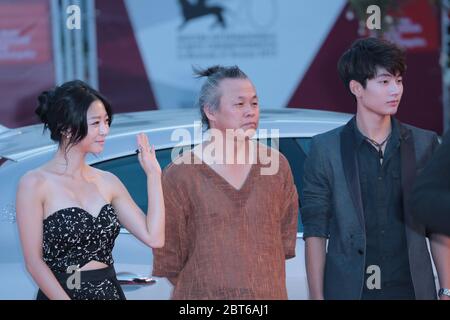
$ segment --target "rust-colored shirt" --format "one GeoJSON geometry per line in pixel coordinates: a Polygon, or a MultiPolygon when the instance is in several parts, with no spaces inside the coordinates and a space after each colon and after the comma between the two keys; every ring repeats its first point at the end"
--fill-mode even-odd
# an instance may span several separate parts
{"type": "Polygon", "coordinates": [[[298,197],[289,164],[285,157],[280,154],[278,172],[274,175],[261,175],[261,168],[265,166],[258,160],[251,168],[247,178],[240,190],[236,189],[204,162],[197,164],[170,164],[163,172],[163,186],[166,211],[166,242],[163,248],[153,250],[154,257],[153,276],[166,277],[174,284],[173,299],[287,299],[285,268],[285,259],[294,257],[296,240],[298,212],[298,197]]]}

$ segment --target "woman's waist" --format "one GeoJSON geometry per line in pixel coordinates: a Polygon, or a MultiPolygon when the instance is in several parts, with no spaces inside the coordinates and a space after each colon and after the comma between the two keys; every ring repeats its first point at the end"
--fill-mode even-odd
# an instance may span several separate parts
{"type": "Polygon", "coordinates": [[[44,255],[44,260],[47,265],[53,273],[62,274],[70,274],[77,270],[80,272],[90,271],[104,268],[113,265],[114,261],[112,255],[98,256],[90,256],[70,257],[66,256],[58,257],[49,257],[44,255]]]}
{"type": "Polygon", "coordinates": [[[105,279],[116,278],[116,273],[113,265],[109,265],[103,268],[87,270],[81,270],[75,267],[71,268],[68,268],[66,272],[58,272],[52,271],[55,276],[59,282],[67,282],[69,279],[81,282],[101,281],[105,279]]]}

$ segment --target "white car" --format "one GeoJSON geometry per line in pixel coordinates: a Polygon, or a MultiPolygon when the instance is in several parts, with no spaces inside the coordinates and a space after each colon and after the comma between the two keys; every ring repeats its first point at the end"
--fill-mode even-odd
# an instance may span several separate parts
{"type": "MultiPolygon", "coordinates": [[[[17,184],[21,176],[29,170],[40,166],[52,157],[58,146],[50,140],[48,132],[43,135],[43,125],[33,125],[15,129],[2,128],[0,134],[0,299],[34,299],[38,289],[25,267],[15,217],[15,196],[17,184]]],[[[112,172],[121,179],[138,205],[145,213],[147,208],[146,179],[136,157],[136,133],[145,132],[156,149],[156,154],[162,168],[171,162],[172,148],[185,144],[190,146],[201,141],[181,141],[175,129],[185,129],[193,138],[200,118],[198,109],[180,109],[116,114],[113,119],[110,133],[105,144],[105,148],[101,155],[90,155],[87,160],[92,166],[112,172]]],[[[268,110],[262,109],[258,132],[255,138],[262,138],[261,133],[266,130],[269,137],[267,141],[280,150],[288,158],[301,200],[301,183],[303,168],[311,137],[343,125],[352,117],[348,114],[302,109],[284,109],[268,110]],[[279,140],[269,140],[277,132],[272,129],[279,129],[279,140]]],[[[113,255],[117,274],[127,299],[169,299],[172,287],[166,278],[152,278],[152,251],[123,228],[116,241],[113,255]]],[[[289,299],[308,299],[306,276],[304,261],[304,242],[301,237],[301,227],[299,223],[295,258],[286,261],[286,280],[289,299]]]]}

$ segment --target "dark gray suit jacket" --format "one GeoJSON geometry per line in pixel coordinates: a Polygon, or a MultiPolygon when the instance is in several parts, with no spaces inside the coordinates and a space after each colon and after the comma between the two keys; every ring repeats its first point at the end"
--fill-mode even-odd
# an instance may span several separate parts
{"type": "MultiPolygon", "coordinates": [[[[310,152],[306,161],[303,182],[303,200],[300,214],[304,227],[304,238],[315,236],[328,238],[328,244],[324,280],[324,299],[361,299],[365,273],[365,250],[366,246],[365,225],[354,133],[349,121],[345,126],[313,137],[310,152]]],[[[415,221],[411,214],[409,197],[414,180],[417,174],[426,164],[438,144],[437,135],[433,132],[417,128],[397,122],[400,130],[401,140],[400,150],[401,154],[401,173],[403,196],[405,227],[410,268],[416,299],[436,299],[436,291],[429,251],[427,247],[425,227],[415,221]]]]}

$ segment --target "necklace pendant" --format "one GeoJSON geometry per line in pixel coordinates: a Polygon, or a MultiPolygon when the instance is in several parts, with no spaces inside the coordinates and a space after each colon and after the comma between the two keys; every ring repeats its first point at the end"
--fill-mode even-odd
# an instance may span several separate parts
{"type": "Polygon", "coordinates": [[[378,150],[379,154],[379,158],[382,159],[384,158],[384,156],[381,148],[378,150]]]}

